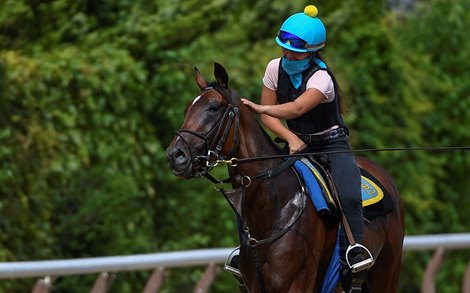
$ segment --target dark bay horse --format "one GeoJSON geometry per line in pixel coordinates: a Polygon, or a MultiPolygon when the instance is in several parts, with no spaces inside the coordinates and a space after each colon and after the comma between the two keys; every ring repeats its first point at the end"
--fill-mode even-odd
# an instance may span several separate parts
{"type": "MultiPolygon", "coordinates": [[[[167,150],[169,165],[175,175],[185,178],[199,177],[207,174],[216,164],[227,163],[232,187],[236,191],[239,213],[244,226],[243,233],[249,239],[241,242],[240,259],[239,263],[244,282],[250,292],[319,292],[326,270],[331,258],[339,227],[338,221],[326,220],[320,217],[305,194],[293,169],[281,167],[286,160],[277,157],[277,148],[247,107],[242,104],[237,93],[228,86],[228,74],[220,64],[215,63],[215,82],[208,84],[197,69],[195,69],[197,83],[202,92],[186,107],[183,125],[167,150]],[[246,158],[272,157],[272,159],[252,160],[246,158]]],[[[377,178],[387,192],[391,195],[395,208],[392,212],[376,218],[371,222],[365,221],[364,241],[375,259],[375,264],[368,272],[367,285],[370,292],[396,292],[400,273],[404,232],[404,215],[398,191],[390,176],[380,167],[369,160],[357,157],[359,165],[377,178]]],[[[336,291],[341,291],[341,286],[338,282],[336,291]]]]}

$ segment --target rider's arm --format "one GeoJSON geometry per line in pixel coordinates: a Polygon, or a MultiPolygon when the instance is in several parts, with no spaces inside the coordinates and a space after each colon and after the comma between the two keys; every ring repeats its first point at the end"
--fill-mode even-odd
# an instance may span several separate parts
{"type": "Polygon", "coordinates": [[[277,101],[275,92],[267,88],[263,88],[263,91],[261,105],[255,106],[250,106],[258,113],[281,119],[293,119],[298,117],[302,115],[316,106],[321,102],[325,100],[324,94],[315,88],[309,88],[301,95],[295,100],[291,102],[280,104],[274,104],[263,101],[264,91],[266,90],[272,92],[266,95],[267,96],[266,100],[270,102],[274,95],[274,101],[277,101]]]}
{"type": "MultiPolygon", "coordinates": [[[[274,133],[289,144],[290,153],[294,153],[301,150],[306,147],[305,143],[301,140],[284,125],[282,121],[278,118],[265,114],[261,114],[261,119],[264,125],[274,133]]],[[[263,86],[261,98],[261,106],[277,106],[277,97],[276,92],[270,89],[265,86],[263,86]]]]}

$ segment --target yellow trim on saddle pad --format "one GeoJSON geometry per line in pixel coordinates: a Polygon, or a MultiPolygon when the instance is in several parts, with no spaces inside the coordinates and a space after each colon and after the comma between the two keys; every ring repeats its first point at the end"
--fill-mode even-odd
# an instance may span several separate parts
{"type": "Polygon", "coordinates": [[[380,187],[371,180],[365,176],[361,176],[361,190],[363,202],[363,207],[368,206],[374,204],[378,202],[383,198],[384,194],[380,187]]]}
{"type": "Polygon", "coordinates": [[[325,181],[323,177],[319,172],[315,166],[308,160],[308,159],[304,158],[299,159],[311,170],[317,180],[321,185],[324,191],[326,191],[327,194],[325,195],[327,196],[326,200],[334,206],[334,200],[330,192],[330,190],[325,181]]]}

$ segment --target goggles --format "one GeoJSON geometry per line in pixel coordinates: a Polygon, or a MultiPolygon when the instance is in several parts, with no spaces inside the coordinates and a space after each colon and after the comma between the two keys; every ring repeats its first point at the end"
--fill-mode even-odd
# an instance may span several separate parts
{"type": "Polygon", "coordinates": [[[306,49],[309,47],[307,42],[295,35],[291,33],[284,31],[280,30],[278,34],[278,37],[281,42],[285,44],[289,44],[292,47],[298,49],[306,49]]]}

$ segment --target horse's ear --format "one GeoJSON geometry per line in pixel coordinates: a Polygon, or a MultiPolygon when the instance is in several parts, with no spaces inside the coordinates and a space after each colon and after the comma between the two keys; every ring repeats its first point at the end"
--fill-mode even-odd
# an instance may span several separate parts
{"type": "Polygon", "coordinates": [[[228,88],[228,84],[229,78],[227,73],[224,67],[220,64],[216,62],[214,62],[214,75],[220,87],[224,88],[228,88]]]}
{"type": "Polygon", "coordinates": [[[201,90],[201,91],[207,88],[207,83],[203,77],[198,69],[199,68],[194,67],[195,75],[196,82],[201,90]]]}

